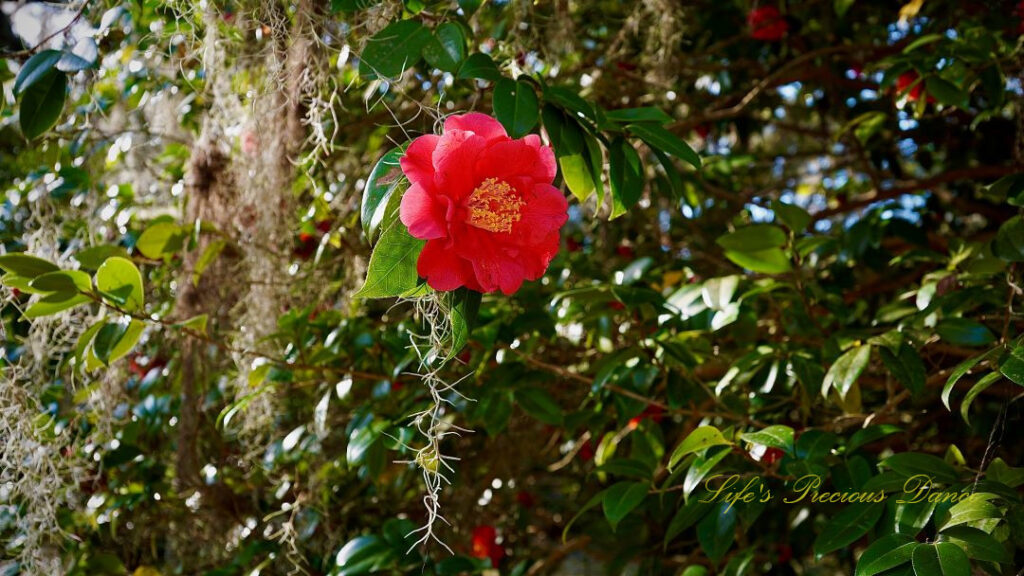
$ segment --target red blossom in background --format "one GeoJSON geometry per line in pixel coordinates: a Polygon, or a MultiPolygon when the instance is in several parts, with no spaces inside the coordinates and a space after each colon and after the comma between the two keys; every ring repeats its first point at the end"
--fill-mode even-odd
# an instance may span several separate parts
{"type": "Polygon", "coordinates": [[[566,221],[568,205],[562,193],[551,184],[557,172],[553,151],[532,134],[518,140],[510,139],[501,124],[485,114],[471,113],[446,118],[443,135],[424,135],[414,140],[399,163],[411,184],[401,201],[400,218],[414,237],[427,240],[417,264],[417,272],[434,290],[447,291],[463,287],[485,293],[500,290],[507,295],[517,291],[524,280],[537,280],[543,275],[559,248],[559,230],[566,221]]]}
{"type": "Polygon", "coordinates": [[[748,15],[747,20],[750,29],[750,33],[752,38],[763,41],[774,42],[781,40],[786,34],[788,30],[788,23],[777,8],[773,6],[764,6],[753,9],[748,15]]]}
{"type": "Polygon", "coordinates": [[[924,93],[927,97],[927,102],[935,102],[934,97],[926,94],[924,90],[924,81],[918,82],[919,76],[916,71],[910,71],[902,73],[897,79],[896,86],[897,98],[905,94],[909,102],[917,102],[924,93]],[[916,82],[917,82],[908,92],[907,89],[916,82]]]}
{"type": "Polygon", "coordinates": [[[478,558],[486,558],[490,559],[492,567],[497,568],[504,555],[504,550],[497,542],[497,533],[495,527],[488,525],[482,525],[475,528],[472,535],[472,556],[478,558]]]}

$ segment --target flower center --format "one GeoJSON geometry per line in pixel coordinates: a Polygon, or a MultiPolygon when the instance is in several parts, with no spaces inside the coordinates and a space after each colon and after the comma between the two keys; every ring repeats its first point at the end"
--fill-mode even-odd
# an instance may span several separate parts
{"type": "Polygon", "coordinates": [[[493,232],[510,232],[514,223],[521,219],[521,209],[525,202],[520,198],[509,184],[496,178],[487,178],[469,195],[466,206],[468,212],[466,223],[475,227],[493,232]]]}

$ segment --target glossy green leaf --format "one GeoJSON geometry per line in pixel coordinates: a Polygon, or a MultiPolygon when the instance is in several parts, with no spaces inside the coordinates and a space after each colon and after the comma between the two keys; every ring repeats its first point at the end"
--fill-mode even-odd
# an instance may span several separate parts
{"type": "Polygon", "coordinates": [[[883,347],[879,348],[880,355],[887,368],[897,381],[910,391],[915,396],[920,395],[924,388],[927,378],[926,369],[916,349],[904,341],[898,349],[898,353],[895,354],[887,348],[883,347]]]}
{"type": "Polygon", "coordinates": [[[503,77],[497,81],[494,88],[493,105],[496,118],[501,123],[512,138],[522,138],[536,126],[540,115],[539,101],[536,93],[531,85],[523,80],[514,81],[503,77]]]}
{"type": "Polygon", "coordinates": [[[461,79],[478,79],[490,81],[496,81],[502,78],[502,74],[490,56],[482,53],[475,53],[468,56],[461,66],[458,72],[457,77],[461,79]]]}
{"type": "Polygon", "coordinates": [[[360,214],[364,232],[368,240],[372,243],[381,227],[388,227],[396,214],[388,214],[392,196],[398,191],[399,195],[406,181],[400,166],[400,160],[405,151],[405,147],[397,147],[384,154],[374,167],[368,177],[363,191],[360,214]]]}
{"type": "Polygon", "coordinates": [[[687,455],[700,451],[712,446],[725,445],[731,445],[732,443],[724,437],[718,429],[712,426],[700,426],[692,432],[676,447],[671,456],[669,462],[669,468],[672,469],[687,455]]]}
{"type": "Polygon", "coordinates": [[[609,172],[613,198],[613,207],[611,215],[613,219],[623,215],[640,201],[644,188],[644,173],[642,161],[634,148],[625,139],[617,138],[609,145],[609,172]]]}
{"type": "Polygon", "coordinates": [[[928,77],[925,82],[926,92],[940,102],[948,106],[953,106],[961,108],[968,108],[968,93],[964,90],[952,83],[939,76],[932,75],[928,77]]]}
{"type": "Polygon", "coordinates": [[[52,70],[25,89],[21,97],[21,102],[19,112],[19,122],[22,133],[28,141],[34,140],[52,128],[57,122],[63,110],[66,98],[67,86],[67,78],[64,73],[56,70],[52,70]]]}
{"type": "Polygon", "coordinates": [[[446,22],[439,25],[423,48],[422,55],[429,65],[441,70],[454,73],[458,71],[460,65],[466,56],[465,40],[461,26],[452,22],[446,22]]]}
{"type": "Polygon", "coordinates": [[[626,127],[631,133],[640,138],[647,144],[653,148],[662,151],[688,163],[697,168],[701,168],[701,160],[698,154],[683,140],[658,124],[649,123],[647,124],[630,124],[626,127]]]}
{"type": "Polygon", "coordinates": [[[614,484],[607,489],[603,501],[603,508],[605,516],[614,531],[620,521],[641,504],[648,493],[649,485],[644,482],[634,482],[627,481],[614,484]]]}
{"type": "Polygon", "coordinates": [[[994,348],[982,354],[967,359],[956,366],[950,374],[941,394],[941,399],[947,409],[950,409],[950,396],[954,387],[960,379],[980,363],[996,356],[1000,350],[999,348],[994,348]]]}
{"type": "Polygon", "coordinates": [[[790,259],[783,250],[776,248],[747,252],[725,251],[725,255],[730,261],[743,268],[758,273],[774,275],[787,273],[792,269],[790,259]]]}
{"type": "Polygon", "coordinates": [[[75,294],[82,292],[89,292],[92,288],[92,282],[90,276],[84,272],[76,270],[60,270],[39,275],[30,281],[30,286],[38,291],[48,293],[61,292],[75,294]]]}
{"type": "Polygon", "coordinates": [[[855,576],[874,576],[888,570],[910,562],[913,550],[919,544],[912,538],[903,534],[893,534],[879,539],[872,543],[858,559],[855,576]]]}
{"type": "Polygon", "coordinates": [[[794,449],[794,432],[791,427],[783,425],[772,425],[757,431],[742,434],[740,437],[744,441],[779,449],[792,454],[794,449]]]}
{"type": "Polygon", "coordinates": [[[940,526],[940,532],[955,526],[967,524],[989,519],[997,519],[1002,517],[1002,512],[990,501],[994,496],[986,493],[974,493],[957,503],[949,509],[945,519],[940,526]]]}
{"type": "Polygon", "coordinates": [[[822,388],[822,396],[827,397],[830,390],[834,388],[839,393],[840,397],[844,398],[866,367],[870,359],[871,346],[861,345],[850,349],[836,360],[825,375],[822,388]]]}
{"type": "Polygon", "coordinates": [[[653,122],[659,124],[665,124],[674,120],[658,107],[641,107],[639,108],[630,108],[613,110],[607,111],[605,115],[608,120],[621,123],[653,122]]]}
{"type": "Polygon", "coordinates": [[[393,78],[400,75],[419,60],[423,49],[432,38],[431,32],[417,20],[400,20],[389,25],[374,35],[365,45],[359,63],[359,72],[362,76],[370,78],[393,78]]]}
{"type": "Polygon", "coordinates": [[[144,302],[142,276],[138,269],[130,260],[119,257],[113,257],[107,259],[96,272],[95,279],[98,290],[107,298],[114,301],[121,308],[128,311],[137,311],[142,310],[144,302]]]}
{"type": "Polygon", "coordinates": [[[955,482],[959,476],[955,469],[941,458],[928,454],[909,452],[902,452],[891,456],[882,461],[880,465],[887,467],[908,478],[919,475],[926,475],[936,481],[949,484],[955,482]]]}
{"type": "Polygon", "coordinates": [[[13,88],[13,92],[16,96],[21,94],[31,87],[41,82],[54,72],[57,62],[61,59],[62,53],[57,50],[43,50],[38,52],[28,59],[22,66],[15,80],[13,88]]]}
{"type": "Polygon", "coordinates": [[[913,550],[912,561],[915,576],[971,576],[970,562],[966,554],[959,546],[951,543],[940,542],[933,544],[920,544],[913,550]]]}
{"type": "Polygon", "coordinates": [[[354,296],[358,298],[381,298],[398,297],[415,291],[420,287],[416,264],[425,242],[410,235],[405,226],[397,222],[386,229],[372,252],[364,284],[354,296]]]}
{"type": "Polygon", "coordinates": [[[1001,543],[991,535],[979,529],[961,525],[948,528],[941,533],[942,538],[958,545],[965,550],[968,557],[975,560],[1000,563],[1009,563],[1013,562],[1013,557],[1005,545],[1001,543]]]}
{"type": "Polygon", "coordinates": [[[178,252],[183,246],[189,232],[174,222],[159,222],[145,229],[136,242],[135,247],[143,256],[152,259],[161,259],[165,256],[178,252]]]}
{"type": "Polygon", "coordinates": [[[814,551],[816,555],[821,556],[848,546],[857,540],[875,525],[885,510],[885,503],[851,503],[830,519],[825,525],[814,542],[814,551]]]}
{"type": "Polygon", "coordinates": [[[28,254],[18,253],[0,255],[0,268],[6,271],[27,279],[33,279],[38,276],[50,272],[55,272],[61,270],[58,266],[48,261],[28,254]]]}
{"type": "Polygon", "coordinates": [[[697,528],[697,536],[702,549],[709,559],[717,563],[726,553],[733,544],[735,537],[735,529],[737,522],[737,508],[725,502],[719,502],[714,509],[699,522],[697,528]]]}

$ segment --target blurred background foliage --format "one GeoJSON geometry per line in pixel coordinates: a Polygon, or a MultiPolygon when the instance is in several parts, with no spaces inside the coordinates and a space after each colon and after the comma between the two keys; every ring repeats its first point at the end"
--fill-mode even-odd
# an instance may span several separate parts
{"type": "Polygon", "coordinates": [[[1024,7],[1005,0],[819,1],[346,0],[117,2],[88,0],[66,4],[3,2],[0,133],[3,359],[0,387],[0,516],[5,574],[303,574],[428,573],[579,574],[1009,575],[1024,564],[1020,425],[1024,364],[1021,268],[1024,255],[1021,47],[1024,7]],[[415,437],[408,417],[428,403],[408,340],[426,329],[410,305],[358,299],[380,213],[363,214],[363,197],[402,189],[384,155],[419,134],[434,132],[445,115],[472,110],[493,114],[516,136],[538,131],[555,149],[571,211],[561,251],[545,277],[510,296],[484,295],[469,343],[444,372],[471,401],[454,397],[445,421],[476,431],[444,441],[459,461],[442,497],[441,545],[408,550],[424,520],[421,475],[409,458],[415,437]],[[734,474],[743,486],[756,477],[775,499],[706,503],[705,479],[734,474]],[[821,492],[886,492],[883,502],[782,502],[808,473],[822,477],[821,492]],[[924,473],[933,489],[972,494],[959,502],[899,501],[908,479],[924,473]]]}

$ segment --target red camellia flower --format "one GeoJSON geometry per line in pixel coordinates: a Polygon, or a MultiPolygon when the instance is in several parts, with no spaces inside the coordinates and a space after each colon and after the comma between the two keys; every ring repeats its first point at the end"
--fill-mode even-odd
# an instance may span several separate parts
{"type": "Polygon", "coordinates": [[[478,558],[489,558],[493,568],[497,568],[504,555],[504,549],[496,543],[497,535],[496,529],[493,526],[487,525],[482,525],[475,528],[472,535],[472,556],[478,558]]]}
{"type": "MultiPolygon", "coordinates": [[[[905,95],[909,102],[916,102],[924,93],[924,82],[918,82],[919,74],[915,71],[909,71],[903,73],[897,78],[896,87],[898,97],[905,95]],[[916,82],[917,82],[908,92],[907,89],[916,82]]],[[[935,98],[927,94],[927,102],[934,102],[935,98]]]]}
{"type": "Polygon", "coordinates": [[[511,139],[497,121],[485,114],[472,113],[447,117],[442,135],[423,135],[413,141],[399,162],[411,185],[401,200],[400,219],[414,237],[427,240],[417,262],[418,273],[434,290],[447,291],[462,287],[481,292],[515,293],[524,281],[540,279],[558,250],[560,229],[567,219],[568,204],[562,193],[551,185],[557,170],[553,151],[532,134],[517,140],[511,139]]]}
{"type": "Polygon", "coordinates": [[[763,6],[753,9],[748,15],[747,21],[750,28],[751,37],[758,40],[774,42],[781,40],[785,35],[788,30],[788,23],[777,8],[773,6],[763,6]]]}

